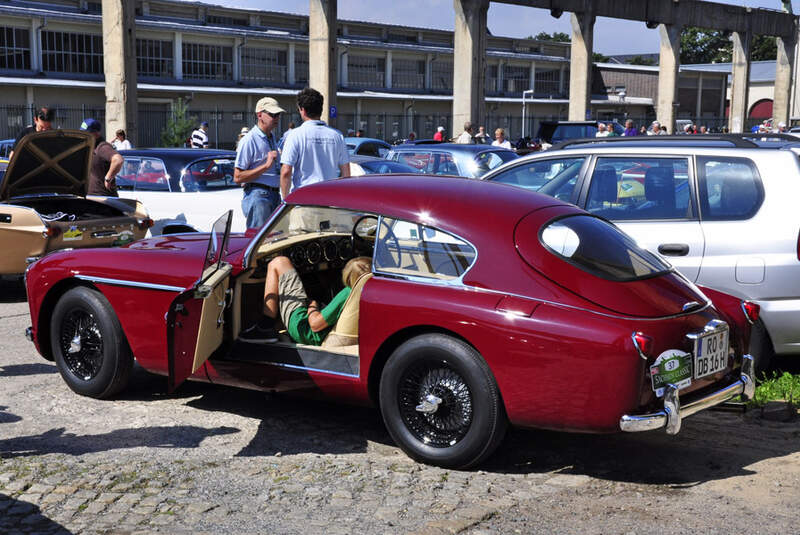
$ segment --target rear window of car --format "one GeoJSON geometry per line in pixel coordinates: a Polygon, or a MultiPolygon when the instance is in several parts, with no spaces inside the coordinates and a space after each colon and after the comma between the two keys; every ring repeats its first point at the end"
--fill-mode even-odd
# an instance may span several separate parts
{"type": "Polygon", "coordinates": [[[225,158],[215,158],[213,159],[201,160],[188,165],[181,178],[181,191],[202,191],[235,188],[240,186],[234,182],[233,176],[234,174],[234,160],[225,158]]]}
{"type": "Polygon", "coordinates": [[[498,182],[517,186],[535,191],[539,191],[563,200],[570,200],[570,199],[586,157],[560,158],[529,161],[507,169],[493,176],[490,180],[498,182]]]}
{"type": "Polygon", "coordinates": [[[571,139],[576,139],[593,137],[598,129],[592,125],[558,125],[555,130],[552,136],[552,143],[555,144],[559,142],[571,139]]]}
{"type": "Polygon", "coordinates": [[[601,219],[585,215],[575,215],[554,220],[543,226],[539,238],[543,246],[549,251],[565,261],[586,272],[607,280],[618,282],[626,282],[654,277],[671,270],[671,266],[655,255],[641,248],[627,235],[611,224],[601,219]]]}
{"type": "Polygon", "coordinates": [[[707,220],[742,220],[751,218],[758,210],[763,200],[763,187],[755,164],[746,158],[706,157],[697,157],[698,173],[702,219],[707,220]]]}

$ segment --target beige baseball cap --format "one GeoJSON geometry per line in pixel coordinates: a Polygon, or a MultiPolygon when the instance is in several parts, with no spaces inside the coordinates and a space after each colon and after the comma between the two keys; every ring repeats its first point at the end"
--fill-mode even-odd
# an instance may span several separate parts
{"type": "Polygon", "coordinates": [[[275,114],[280,113],[287,113],[284,109],[280,107],[276,99],[269,97],[263,97],[256,103],[255,113],[259,112],[264,111],[275,114]]]}

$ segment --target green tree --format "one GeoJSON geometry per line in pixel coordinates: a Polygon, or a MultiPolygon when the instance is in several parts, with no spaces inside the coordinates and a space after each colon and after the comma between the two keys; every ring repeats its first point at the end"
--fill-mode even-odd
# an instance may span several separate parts
{"type": "Polygon", "coordinates": [[[196,116],[188,116],[188,107],[181,97],[179,98],[165,127],[161,133],[161,138],[162,146],[167,147],[182,147],[187,139],[191,134],[197,122],[196,116]]]}
{"type": "Polygon", "coordinates": [[[592,62],[595,63],[606,63],[610,61],[609,57],[597,52],[593,52],[592,55],[592,62]]]}
{"type": "Polygon", "coordinates": [[[635,65],[652,66],[657,64],[657,61],[652,58],[647,58],[637,55],[629,60],[628,64],[635,65]]]}
{"type": "Polygon", "coordinates": [[[776,60],[777,56],[777,50],[776,37],[771,36],[758,35],[754,37],[751,49],[751,61],[757,61],[776,60]]]}
{"type": "Polygon", "coordinates": [[[572,41],[570,37],[567,33],[561,32],[555,32],[551,35],[546,32],[541,32],[535,36],[528,36],[529,39],[534,39],[544,41],[568,42],[572,41]]]}
{"type": "Polygon", "coordinates": [[[684,29],[681,35],[680,52],[680,64],[689,64],[723,62],[730,62],[732,55],[732,44],[730,38],[730,32],[725,32],[694,27],[689,27],[684,29]]]}

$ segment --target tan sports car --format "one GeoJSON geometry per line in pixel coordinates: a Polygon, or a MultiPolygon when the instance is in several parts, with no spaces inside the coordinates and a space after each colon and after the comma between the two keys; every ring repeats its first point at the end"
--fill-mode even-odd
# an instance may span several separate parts
{"type": "Polygon", "coordinates": [[[122,245],[144,237],[152,222],[142,204],[136,200],[107,197],[86,196],[88,186],[90,165],[95,142],[91,134],[75,130],[53,130],[29,134],[20,141],[4,174],[0,175],[0,252],[0,275],[19,274],[24,272],[28,264],[55,250],[122,245]]]}

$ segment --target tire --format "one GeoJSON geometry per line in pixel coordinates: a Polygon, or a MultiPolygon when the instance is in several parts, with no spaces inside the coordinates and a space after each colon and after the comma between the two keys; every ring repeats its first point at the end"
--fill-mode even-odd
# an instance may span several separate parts
{"type": "Polygon", "coordinates": [[[760,318],[752,327],[751,331],[750,346],[750,353],[754,359],[754,372],[757,380],[761,380],[769,369],[775,353],[769,334],[760,318]]]}
{"type": "Polygon", "coordinates": [[[107,399],[122,391],[128,384],[133,364],[133,356],[118,320],[110,304],[100,292],[84,287],[76,287],[66,292],[59,300],[54,309],[50,329],[52,349],[56,364],[63,379],[72,390],[81,395],[99,399],[107,399]]]}
{"type": "Polygon", "coordinates": [[[427,334],[410,339],[397,348],[390,357],[381,375],[379,396],[381,412],[386,426],[393,440],[412,458],[418,461],[447,468],[468,468],[478,464],[492,454],[502,441],[507,427],[507,418],[497,385],[489,367],[477,351],[464,342],[442,334],[427,334]],[[442,401],[426,398],[430,393],[442,401]]]}

